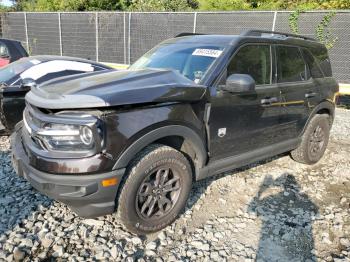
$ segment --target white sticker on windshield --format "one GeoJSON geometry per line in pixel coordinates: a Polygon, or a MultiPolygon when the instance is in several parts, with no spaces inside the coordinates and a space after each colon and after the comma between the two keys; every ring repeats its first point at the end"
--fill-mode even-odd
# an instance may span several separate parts
{"type": "Polygon", "coordinates": [[[203,56],[212,57],[216,58],[220,56],[222,52],[221,50],[209,49],[196,49],[192,54],[192,55],[199,56],[203,56]]]}

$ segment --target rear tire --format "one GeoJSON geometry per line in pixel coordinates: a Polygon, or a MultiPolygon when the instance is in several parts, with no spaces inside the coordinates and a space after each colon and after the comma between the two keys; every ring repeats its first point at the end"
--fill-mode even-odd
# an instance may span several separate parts
{"type": "Polygon", "coordinates": [[[127,177],[120,193],[118,204],[118,213],[122,222],[128,230],[134,233],[142,235],[158,231],[172,223],[185,207],[192,185],[192,170],[189,162],[182,153],[168,146],[158,145],[154,144],[147,147],[133,160],[128,169],[127,173],[127,177]]]}
{"type": "Polygon", "coordinates": [[[291,151],[291,157],[296,161],[305,164],[309,164],[309,165],[317,163],[322,157],[326,149],[329,140],[330,126],[329,115],[325,114],[316,114],[310,121],[306,128],[302,138],[301,144],[295,150],[291,151]]]}

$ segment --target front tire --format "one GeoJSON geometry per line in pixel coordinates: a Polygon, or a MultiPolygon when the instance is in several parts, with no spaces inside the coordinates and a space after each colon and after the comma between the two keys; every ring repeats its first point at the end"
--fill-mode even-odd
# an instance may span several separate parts
{"type": "Polygon", "coordinates": [[[168,146],[158,145],[154,144],[149,146],[145,149],[133,160],[128,169],[127,177],[120,193],[118,204],[118,211],[120,219],[129,231],[138,234],[146,234],[158,231],[172,223],[184,208],[186,204],[192,185],[192,172],[190,164],[182,153],[168,146]]]}
{"type": "Polygon", "coordinates": [[[329,139],[330,130],[330,126],[329,115],[325,114],[316,114],[310,121],[302,137],[302,141],[298,148],[292,151],[291,152],[291,157],[296,161],[305,164],[309,164],[309,165],[317,163],[322,157],[326,149],[329,139]]]}

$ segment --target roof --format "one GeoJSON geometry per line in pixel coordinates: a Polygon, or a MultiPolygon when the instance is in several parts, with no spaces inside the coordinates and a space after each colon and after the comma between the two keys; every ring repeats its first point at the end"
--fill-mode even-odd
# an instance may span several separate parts
{"type": "Polygon", "coordinates": [[[187,33],[182,33],[172,39],[165,41],[167,43],[200,43],[211,44],[234,45],[239,40],[245,39],[249,39],[253,41],[260,42],[266,42],[278,44],[284,44],[288,43],[303,46],[319,46],[323,45],[313,38],[301,35],[280,32],[260,30],[245,30],[241,34],[233,35],[205,34],[187,33]]]}
{"type": "Polygon", "coordinates": [[[20,43],[20,41],[11,39],[4,38],[0,38],[0,41],[6,42],[10,42],[14,43],[17,42],[15,43],[20,43]]]}
{"type": "Polygon", "coordinates": [[[192,35],[187,35],[174,38],[165,41],[165,43],[184,43],[188,44],[193,43],[216,44],[227,45],[231,44],[233,41],[239,38],[239,35],[210,35],[212,34],[204,35],[198,34],[194,34],[192,35]]]}
{"type": "Polygon", "coordinates": [[[0,38],[0,42],[6,45],[10,56],[10,62],[16,61],[17,60],[23,57],[27,57],[28,55],[27,51],[25,50],[20,41],[2,38],[0,38]]]}

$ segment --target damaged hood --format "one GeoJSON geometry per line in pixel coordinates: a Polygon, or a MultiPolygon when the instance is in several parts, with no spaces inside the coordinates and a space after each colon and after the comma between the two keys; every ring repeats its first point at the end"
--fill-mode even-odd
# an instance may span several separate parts
{"type": "Polygon", "coordinates": [[[172,70],[144,69],[142,70],[133,70],[115,71],[93,74],[89,74],[85,76],[64,78],[48,82],[40,86],[32,88],[32,91],[26,95],[26,100],[31,104],[38,107],[49,109],[92,108],[144,103],[179,102],[194,102],[202,99],[206,91],[206,87],[201,85],[196,84],[179,73],[172,70]]]}

